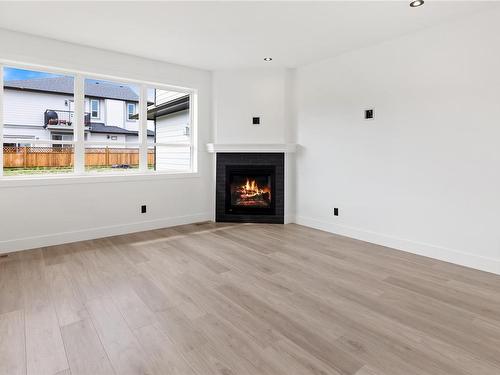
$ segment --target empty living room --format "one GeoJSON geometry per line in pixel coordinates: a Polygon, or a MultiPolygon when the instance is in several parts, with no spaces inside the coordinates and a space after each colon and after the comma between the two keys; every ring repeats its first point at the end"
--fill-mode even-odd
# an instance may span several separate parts
{"type": "Polygon", "coordinates": [[[500,375],[500,1],[388,0],[384,1],[135,1],[0,1],[0,217],[0,375],[500,375]]]}

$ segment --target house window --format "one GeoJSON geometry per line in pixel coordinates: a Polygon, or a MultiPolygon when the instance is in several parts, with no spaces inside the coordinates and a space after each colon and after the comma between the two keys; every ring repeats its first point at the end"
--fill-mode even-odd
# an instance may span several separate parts
{"type": "Polygon", "coordinates": [[[130,121],[136,120],[138,117],[137,111],[136,108],[137,107],[135,103],[127,103],[127,119],[130,121]]]}
{"type": "Polygon", "coordinates": [[[3,110],[3,119],[0,117],[0,140],[3,146],[0,161],[0,175],[9,176],[25,176],[45,174],[73,173],[73,151],[74,143],[72,138],[52,138],[53,129],[65,129],[68,133],[72,132],[71,128],[73,113],[66,104],[73,100],[74,77],[69,75],[63,75],[45,71],[21,69],[8,66],[0,66],[3,90],[0,100],[3,110]]]}
{"type": "Polygon", "coordinates": [[[192,172],[196,170],[194,120],[193,102],[196,98],[194,91],[172,89],[166,85],[148,89],[145,83],[132,83],[126,80],[112,81],[83,77],[79,74],[58,73],[57,69],[50,69],[46,71],[22,69],[0,65],[0,108],[0,140],[4,146],[0,156],[0,178],[7,176],[65,173],[112,173],[139,171],[143,173],[158,172],[192,172]],[[91,118],[100,120],[90,122],[91,118]]]}
{"type": "Polygon", "coordinates": [[[90,100],[91,118],[100,118],[100,104],[98,99],[92,99],[90,100]]]}
{"type": "MultiPolygon", "coordinates": [[[[73,139],[73,135],[71,134],[52,134],[52,140],[55,141],[72,141],[73,139]]],[[[59,144],[55,143],[54,142],[53,147],[57,148],[68,147],[72,147],[72,145],[70,144],[59,144]]]]}
{"type": "Polygon", "coordinates": [[[157,171],[175,171],[184,172],[193,170],[193,140],[191,136],[190,128],[192,123],[192,115],[191,106],[192,96],[188,93],[162,89],[160,88],[148,89],[148,129],[149,167],[157,171]]]}

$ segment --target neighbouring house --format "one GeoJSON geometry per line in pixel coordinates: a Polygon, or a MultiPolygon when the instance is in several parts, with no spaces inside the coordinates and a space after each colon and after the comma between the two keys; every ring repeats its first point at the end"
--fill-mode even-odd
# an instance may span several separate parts
{"type": "MultiPolygon", "coordinates": [[[[30,140],[73,141],[74,119],[73,77],[64,76],[5,81],[4,86],[4,138],[13,140],[12,146],[32,145],[30,140]]],[[[116,143],[116,147],[127,147],[127,144],[138,144],[138,115],[139,95],[129,86],[110,82],[86,79],[85,84],[85,141],[96,142],[116,143]]],[[[189,95],[159,89],[151,91],[151,98],[148,104],[148,143],[160,142],[167,143],[187,141],[189,136],[189,95]]]]}

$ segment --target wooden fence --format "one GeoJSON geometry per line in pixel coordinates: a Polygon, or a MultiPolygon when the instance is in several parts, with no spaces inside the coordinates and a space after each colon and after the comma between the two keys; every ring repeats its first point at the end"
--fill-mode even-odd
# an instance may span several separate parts
{"type": "MultiPolygon", "coordinates": [[[[73,147],[15,147],[3,146],[4,164],[4,168],[60,168],[73,166],[74,160],[74,152],[73,147]]],[[[86,167],[110,167],[114,165],[127,165],[132,167],[139,165],[139,150],[127,148],[109,148],[86,148],[85,153],[85,163],[86,167]]],[[[148,165],[153,165],[155,156],[153,150],[148,150],[148,165]]]]}

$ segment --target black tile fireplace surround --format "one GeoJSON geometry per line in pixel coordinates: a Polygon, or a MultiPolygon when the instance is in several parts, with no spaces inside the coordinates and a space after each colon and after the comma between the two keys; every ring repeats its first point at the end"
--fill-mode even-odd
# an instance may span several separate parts
{"type": "Polygon", "coordinates": [[[221,152],[216,154],[216,222],[223,222],[272,223],[284,224],[284,153],[225,153],[221,152]]]}

